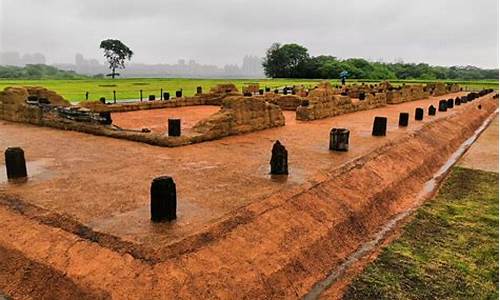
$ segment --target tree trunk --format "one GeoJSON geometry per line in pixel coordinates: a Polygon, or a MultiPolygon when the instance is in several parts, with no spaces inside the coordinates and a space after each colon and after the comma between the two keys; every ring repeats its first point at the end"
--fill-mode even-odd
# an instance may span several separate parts
{"type": "Polygon", "coordinates": [[[112,68],[112,72],[111,76],[112,74],[112,79],[116,78],[115,77],[115,68],[112,68]]]}

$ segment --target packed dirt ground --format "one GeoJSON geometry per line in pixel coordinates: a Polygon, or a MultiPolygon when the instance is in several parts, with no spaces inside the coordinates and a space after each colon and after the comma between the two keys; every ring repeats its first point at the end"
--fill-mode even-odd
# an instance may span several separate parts
{"type": "MultiPolygon", "coordinates": [[[[28,184],[3,186],[7,191],[20,197],[25,201],[69,216],[97,230],[153,246],[171,243],[193,232],[239,207],[277,192],[295,187],[307,181],[314,181],[314,176],[331,168],[368,153],[388,142],[418,129],[427,123],[454,113],[453,109],[418,122],[412,120],[407,128],[398,128],[399,111],[407,111],[413,113],[416,107],[436,106],[441,97],[405,103],[311,122],[296,121],[294,112],[284,111],[287,126],[196,145],[185,146],[177,149],[164,149],[133,142],[6,122],[1,123],[0,148],[17,145],[25,149],[31,176],[28,184]],[[152,225],[149,221],[149,186],[152,179],[161,175],[171,175],[176,182],[179,201],[178,220],[169,227],[152,225]],[[269,171],[270,151],[275,140],[279,140],[288,148],[289,155],[290,176],[283,178],[270,178],[269,171]],[[329,132],[332,127],[346,127],[351,131],[350,152],[332,152],[328,150],[329,132]],[[371,137],[373,117],[378,115],[388,116],[388,134],[386,138],[371,137]]],[[[167,114],[166,109],[130,112],[124,114],[156,115],[167,114]]],[[[171,109],[173,114],[186,113],[186,108],[171,109]]],[[[205,108],[194,107],[194,112],[206,112],[205,108]]]]}
{"type": "MultiPolygon", "coordinates": [[[[0,246],[9,258],[2,263],[0,270],[10,270],[36,264],[41,273],[47,265],[50,270],[38,277],[59,278],[60,290],[68,293],[59,297],[80,295],[80,298],[150,298],[191,297],[226,298],[233,293],[243,298],[278,297],[300,297],[328,270],[361,244],[364,236],[385,219],[384,214],[410,205],[423,180],[499,105],[488,97],[463,105],[417,122],[412,119],[416,107],[436,106],[442,96],[309,122],[295,121],[295,112],[285,112],[286,126],[179,148],[160,148],[139,143],[2,121],[0,125],[0,147],[20,146],[25,150],[30,177],[27,183],[19,185],[8,184],[0,177],[0,246]],[[149,189],[152,178],[162,175],[174,176],[178,193],[178,220],[170,224],[152,224],[149,220],[149,189]],[[268,174],[270,153],[273,142],[278,139],[288,148],[290,175],[286,177],[272,177],[268,174]],[[351,130],[350,151],[341,153],[328,151],[329,132],[332,127],[346,127],[351,130]],[[388,136],[371,137],[372,120],[377,115],[388,116],[388,136]],[[173,244],[172,249],[158,256],[135,252],[135,243],[150,249],[161,249],[173,244]],[[408,176],[407,183],[394,186],[410,195],[404,197],[392,190],[382,190],[402,176],[408,176]],[[411,112],[410,126],[402,129],[396,125],[401,111],[411,112]],[[337,245],[321,254],[317,253],[334,241],[337,245]],[[329,262],[324,260],[330,250],[336,252],[329,262]],[[383,204],[379,202],[387,198],[402,201],[383,204]],[[107,236],[96,236],[88,231],[103,232],[107,236]],[[346,199],[330,202],[332,195],[346,199]],[[361,214],[361,219],[354,218],[351,213],[361,214]],[[120,243],[108,240],[118,236],[120,243]]],[[[0,273],[0,289],[15,296],[54,297],[41,282],[32,282],[29,292],[19,288],[28,278],[22,274],[10,281],[0,273]]]]}
{"type": "Polygon", "coordinates": [[[182,135],[191,135],[191,128],[199,121],[206,118],[219,111],[220,108],[216,106],[188,106],[190,107],[171,108],[161,109],[141,110],[129,112],[112,113],[113,124],[122,128],[140,130],[143,128],[149,128],[151,131],[163,134],[168,130],[167,121],[170,118],[181,118],[182,135]]]}

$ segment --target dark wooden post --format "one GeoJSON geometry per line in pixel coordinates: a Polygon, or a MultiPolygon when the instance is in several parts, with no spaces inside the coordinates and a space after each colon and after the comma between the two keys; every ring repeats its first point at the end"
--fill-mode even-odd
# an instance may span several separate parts
{"type": "Polygon", "coordinates": [[[409,113],[405,112],[401,112],[399,116],[399,124],[397,124],[401,127],[407,127],[409,122],[409,113]]]}
{"type": "Polygon", "coordinates": [[[160,92],[160,100],[163,100],[163,90],[161,87],[160,92]]]}
{"type": "Polygon", "coordinates": [[[438,110],[441,112],[446,112],[448,107],[447,102],[446,100],[440,100],[439,102],[439,106],[438,110]]]}
{"type": "Polygon", "coordinates": [[[5,161],[7,176],[8,180],[12,180],[26,178],[27,176],[26,161],[25,163],[24,151],[19,147],[8,147],[5,152],[5,161]]]}
{"type": "Polygon", "coordinates": [[[113,100],[115,104],[116,102],[116,92],[117,91],[113,90],[113,100]]]}
{"type": "Polygon", "coordinates": [[[329,148],[330,150],[339,151],[348,151],[349,143],[349,138],[350,132],[348,129],[344,128],[333,128],[330,132],[330,141],[329,148]]]}
{"type": "Polygon", "coordinates": [[[452,99],[448,99],[447,104],[447,108],[450,109],[454,107],[454,100],[452,99]]]}
{"type": "Polygon", "coordinates": [[[101,97],[99,100],[102,104],[106,104],[106,100],[105,97],[101,97]]]}
{"type": "Polygon", "coordinates": [[[197,87],[197,93],[196,91],[197,95],[201,95],[202,93],[202,87],[200,86],[197,87]]]}
{"type": "Polygon", "coordinates": [[[169,118],[168,121],[168,136],[180,136],[181,134],[181,119],[177,119],[169,118]]]}
{"type": "Polygon", "coordinates": [[[271,169],[271,174],[274,175],[287,175],[288,173],[288,154],[286,148],[278,141],[276,141],[273,146],[272,150],[272,154],[270,163],[271,169]]]}
{"type": "Polygon", "coordinates": [[[89,98],[89,94],[88,90],[85,94],[86,100],[90,99],[89,98]]]}
{"type": "Polygon", "coordinates": [[[428,109],[428,114],[429,116],[433,116],[436,115],[436,108],[432,105],[430,105],[428,109]]]}
{"type": "Polygon", "coordinates": [[[153,222],[170,221],[177,219],[176,212],[177,207],[176,186],[171,176],[162,176],[156,178],[152,181],[150,190],[151,206],[151,219],[153,222]]]}
{"type": "Polygon", "coordinates": [[[140,93],[140,100],[142,103],[143,99],[143,91],[141,88],[140,93]]]}
{"type": "Polygon", "coordinates": [[[163,96],[164,100],[169,100],[170,99],[170,95],[169,92],[164,92],[163,96]]]}
{"type": "Polygon", "coordinates": [[[149,95],[149,99],[148,97],[149,101],[154,101],[155,99],[155,95],[149,95]]]}
{"type": "Polygon", "coordinates": [[[384,136],[386,135],[387,123],[387,118],[385,117],[378,117],[378,116],[374,118],[374,120],[372,132],[372,136],[384,136]]]}
{"type": "Polygon", "coordinates": [[[424,110],[421,108],[416,108],[415,111],[415,120],[419,121],[423,120],[424,116],[424,110]]]}

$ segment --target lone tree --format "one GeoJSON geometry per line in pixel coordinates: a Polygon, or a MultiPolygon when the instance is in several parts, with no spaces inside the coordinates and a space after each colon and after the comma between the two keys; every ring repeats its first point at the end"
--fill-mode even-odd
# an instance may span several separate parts
{"type": "Polygon", "coordinates": [[[301,69],[305,67],[310,58],[307,50],[305,47],[295,44],[289,44],[281,45],[278,43],[274,43],[267,51],[263,63],[264,70],[266,75],[273,78],[287,78],[300,77],[301,69]]]}
{"type": "Polygon", "coordinates": [[[109,64],[109,68],[112,70],[112,74],[107,74],[107,76],[111,76],[114,80],[115,76],[121,75],[118,73],[116,73],[116,69],[124,69],[125,67],[124,63],[126,59],[130,60],[133,54],[133,52],[124,44],[120,40],[109,39],[101,41],[100,48],[104,50],[104,56],[107,60],[109,64]]]}

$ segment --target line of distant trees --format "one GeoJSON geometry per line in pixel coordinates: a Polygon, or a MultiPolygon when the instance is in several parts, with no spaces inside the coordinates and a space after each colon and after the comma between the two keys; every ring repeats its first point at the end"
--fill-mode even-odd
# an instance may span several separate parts
{"type": "Polygon", "coordinates": [[[0,66],[0,78],[11,79],[73,79],[90,78],[84,75],[78,74],[73,71],[67,71],[61,70],[52,66],[41,64],[29,64],[23,67],[11,66],[0,66]]]}
{"type": "Polygon", "coordinates": [[[283,44],[275,43],[267,50],[263,65],[266,76],[273,78],[311,78],[338,79],[342,71],[347,71],[350,79],[372,79],[376,80],[389,79],[450,80],[472,80],[495,79],[499,79],[498,69],[483,69],[472,66],[454,66],[450,67],[438,66],[433,66],[423,63],[416,64],[412,63],[393,63],[371,62],[361,58],[339,59],[337,57],[326,55],[315,56],[310,56],[307,48],[297,44],[283,44]]]}

